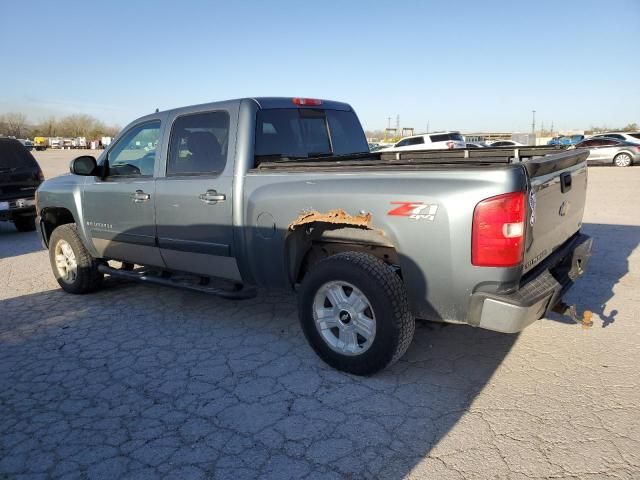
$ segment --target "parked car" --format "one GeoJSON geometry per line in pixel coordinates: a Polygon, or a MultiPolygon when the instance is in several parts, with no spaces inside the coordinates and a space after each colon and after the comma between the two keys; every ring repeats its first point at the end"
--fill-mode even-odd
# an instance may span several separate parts
{"type": "Polygon", "coordinates": [[[614,138],[605,137],[589,138],[576,145],[576,149],[584,150],[588,149],[590,153],[588,159],[588,164],[613,165],[620,167],[627,167],[636,164],[640,164],[640,144],[625,141],[614,138]]]}
{"type": "Polygon", "coordinates": [[[481,142],[466,142],[466,144],[465,148],[473,148],[471,149],[485,148],[488,146],[487,145],[481,142]]]}
{"type": "Polygon", "coordinates": [[[12,221],[18,231],[28,231],[36,229],[34,221],[36,216],[35,201],[35,192],[44,179],[42,171],[32,154],[17,140],[5,138],[0,138],[0,221],[12,221]]]}
{"type": "Polygon", "coordinates": [[[591,136],[590,138],[611,138],[638,144],[640,144],[640,132],[611,132],[609,133],[599,134],[591,136]]]}
{"type": "Polygon", "coordinates": [[[446,131],[444,132],[437,132],[426,134],[416,135],[404,138],[392,146],[379,150],[380,152],[393,151],[406,151],[417,150],[465,148],[465,140],[460,133],[456,131],[446,131]]]}
{"type": "Polygon", "coordinates": [[[576,135],[564,136],[560,136],[554,137],[546,144],[551,145],[575,145],[579,143],[585,139],[585,135],[577,134],[576,135]]]}
{"type": "Polygon", "coordinates": [[[31,140],[27,139],[18,139],[18,140],[28,151],[32,151],[34,147],[33,143],[31,140]]]}
{"type": "Polygon", "coordinates": [[[490,143],[489,146],[491,148],[497,147],[516,146],[524,146],[523,144],[516,141],[510,140],[498,140],[490,143]]]}
{"type": "Polygon", "coordinates": [[[480,158],[468,155],[468,150],[401,152],[391,155],[370,153],[360,122],[349,104],[324,100],[292,98],[249,98],[187,107],[148,115],[130,123],[99,158],[80,156],[70,163],[71,175],[47,180],[38,191],[38,224],[56,280],[65,291],[78,294],[97,290],[104,274],[150,283],[179,287],[238,299],[254,296],[254,286],[297,290],[299,315],[304,334],[317,354],[333,367],[356,374],[371,374],[402,357],[413,337],[416,317],[471,325],[507,333],[518,332],[547,313],[588,266],[592,240],[580,232],[587,188],[587,152],[573,150],[545,155],[540,148],[522,152],[517,158],[507,149],[480,158]],[[159,142],[154,152],[127,148],[136,142],[159,142]],[[212,284],[215,277],[230,281],[230,288],[212,284]],[[122,269],[108,263],[111,259],[125,262],[122,269]]]}

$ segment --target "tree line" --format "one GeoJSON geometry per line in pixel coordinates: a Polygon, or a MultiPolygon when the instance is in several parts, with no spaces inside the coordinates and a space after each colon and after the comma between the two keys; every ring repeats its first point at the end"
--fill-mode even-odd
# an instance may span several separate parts
{"type": "Polygon", "coordinates": [[[88,139],[95,139],[105,136],[115,136],[121,128],[114,125],[110,126],[90,115],[84,114],[74,114],[61,117],[50,116],[35,124],[30,124],[25,114],[17,112],[8,112],[10,113],[0,114],[0,136],[13,136],[17,138],[32,138],[37,136],[50,137],[84,137],[88,139]]]}

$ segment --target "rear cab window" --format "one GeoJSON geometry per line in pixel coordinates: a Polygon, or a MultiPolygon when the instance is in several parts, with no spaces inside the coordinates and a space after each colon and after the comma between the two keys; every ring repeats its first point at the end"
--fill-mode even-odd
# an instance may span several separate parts
{"type": "Polygon", "coordinates": [[[306,108],[282,108],[280,109],[264,109],[258,110],[256,120],[255,149],[255,164],[280,158],[296,159],[323,156],[345,155],[359,153],[368,153],[369,149],[364,133],[354,112],[338,110],[306,108]]]}

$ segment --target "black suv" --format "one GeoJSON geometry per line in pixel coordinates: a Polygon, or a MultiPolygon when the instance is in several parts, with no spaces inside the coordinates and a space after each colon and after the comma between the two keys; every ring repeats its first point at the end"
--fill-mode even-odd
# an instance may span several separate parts
{"type": "Polygon", "coordinates": [[[35,203],[35,192],[44,179],[42,171],[32,154],[16,139],[0,138],[0,221],[13,221],[18,231],[30,231],[35,229],[35,218],[36,214],[35,203]]]}

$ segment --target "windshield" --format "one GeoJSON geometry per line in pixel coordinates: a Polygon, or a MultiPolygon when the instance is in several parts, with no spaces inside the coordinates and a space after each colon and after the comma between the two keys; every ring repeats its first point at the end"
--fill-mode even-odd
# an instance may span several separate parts
{"type": "Polygon", "coordinates": [[[354,112],[348,111],[313,109],[304,109],[277,109],[259,110],[257,114],[255,149],[255,157],[258,162],[268,157],[308,158],[306,157],[343,155],[370,152],[364,133],[354,112]]]}

